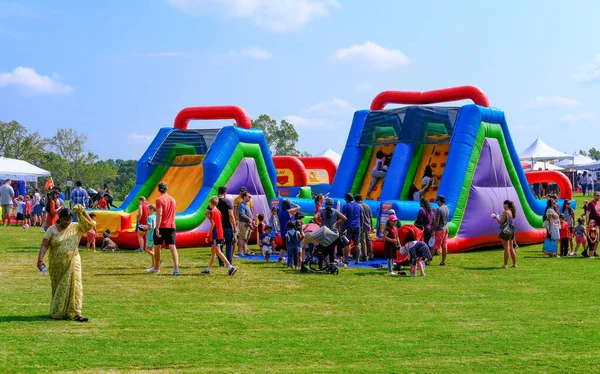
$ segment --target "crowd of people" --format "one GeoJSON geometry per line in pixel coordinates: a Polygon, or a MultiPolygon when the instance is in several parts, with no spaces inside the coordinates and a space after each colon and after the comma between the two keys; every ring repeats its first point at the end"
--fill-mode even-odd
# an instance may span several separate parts
{"type": "Polygon", "coordinates": [[[553,257],[559,257],[578,256],[580,247],[582,250],[581,255],[585,257],[594,258],[597,250],[600,231],[600,192],[596,191],[593,196],[593,200],[589,201],[584,201],[581,214],[577,215],[574,208],[572,208],[570,200],[564,200],[563,205],[559,207],[557,195],[549,195],[547,199],[546,210],[544,217],[544,226],[547,231],[547,238],[544,244],[544,251],[549,255],[553,257]]]}
{"type": "MultiPolygon", "coordinates": [[[[2,210],[2,225],[8,226],[12,224],[16,226],[22,226],[25,230],[33,226],[42,227],[45,229],[55,224],[58,220],[60,211],[67,207],[65,195],[59,186],[52,186],[44,195],[38,187],[33,187],[23,194],[17,194],[9,178],[0,187],[0,203],[2,210]]],[[[96,193],[92,198],[84,187],[81,181],[75,182],[75,188],[69,189],[68,199],[69,207],[73,207],[77,205],[81,205],[86,208],[92,208],[100,210],[105,210],[116,207],[113,203],[113,197],[109,188],[106,184],[100,193],[96,193]]]]}
{"type": "MultiPolygon", "coordinates": [[[[217,195],[210,198],[205,214],[210,223],[205,243],[211,244],[211,256],[203,274],[211,274],[217,259],[220,267],[225,267],[228,275],[233,276],[239,269],[233,265],[236,257],[251,255],[248,246],[252,233],[258,230],[259,248],[266,261],[270,261],[272,255],[292,269],[302,269],[306,248],[304,242],[305,233],[324,227],[337,235],[337,239],[323,249],[326,259],[332,263],[347,265],[352,261],[356,264],[373,259],[372,237],[374,232],[372,211],[360,194],[346,194],[344,207],[336,209],[334,200],[322,195],[315,196],[315,213],[310,223],[304,224],[300,206],[284,199],[280,208],[272,206],[269,218],[262,214],[255,215],[251,195],[245,187],[240,188],[238,195],[232,202],[227,197],[227,187],[220,186],[217,195]],[[275,241],[279,236],[282,244],[278,249],[275,241]]],[[[81,267],[78,252],[79,237],[85,235],[88,243],[85,249],[95,251],[97,232],[95,226],[95,215],[84,213],[89,197],[79,181],[71,193],[72,211],[66,207],[58,189],[54,189],[42,197],[36,188],[34,195],[25,198],[23,208],[16,212],[26,220],[29,212],[33,212],[32,225],[44,220],[47,231],[42,242],[37,267],[45,270],[44,255],[50,248],[50,269],[67,270],[62,272],[51,271],[53,294],[51,314],[54,318],[67,318],[83,321],[88,320],[81,315],[81,267]],[[74,290],[70,295],[65,294],[68,287],[74,290]],[[77,216],[77,224],[71,221],[77,216]]],[[[399,235],[399,221],[393,209],[388,211],[388,218],[383,232],[384,250],[389,274],[394,275],[394,264],[399,254],[407,257],[410,265],[410,276],[426,275],[425,267],[430,264],[433,255],[441,255],[440,266],[446,266],[449,214],[444,195],[436,198],[438,208],[434,209],[426,198],[420,197],[420,209],[413,225],[422,231],[423,239],[408,235],[401,246],[399,235]]],[[[600,192],[595,192],[593,201],[585,204],[582,216],[577,219],[569,200],[559,209],[556,196],[549,196],[544,220],[549,240],[561,246],[556,256],[576,255],[582,246],[584,255],[594,258],[600,234],[600,192]]],[[[172,255],[174,276],[180,275],[175,223],[177,204],[174,198],[168,194],[168,185],[162,181],[158,186],[160,195],[155,204],[149,204],[145,197],[139,197],[136,229],[138,237],[139,251],[148,253],[152,260],[147,272],[156,274],[161,271],[161,248],[168,248],[172,255]]],[[[507,268],[511,259],[513,268],[517,266],[514,220],[517,215],[514,202],[507,200],[503,204],[503,213],[491,215],[499,223],[499,234],[504,250],[504,263],[500,268],[507,268]]],[[[8,181],[0,189],[0,200],[4,212],[10,214],[15,198],[8,181]]],[[[102,249],[113,251],[118,248],[110,238],[110,232],[103,232],[102,249]]],[[[435,177],[428,170],[423,181],[423,186],[430,186],[435,177]]]]}

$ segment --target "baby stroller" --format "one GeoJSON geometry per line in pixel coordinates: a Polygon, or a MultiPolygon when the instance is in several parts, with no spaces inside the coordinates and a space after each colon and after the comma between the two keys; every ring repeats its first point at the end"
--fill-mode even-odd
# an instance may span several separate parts
{"type": "Polygon", "coordinates": [[[313,271],[320,272],[325,272],[331,274],[338,275],[339,271],[336,265],[328,261],[324,251],[324,249],[334,243],[340,236],[326,227],[324,226],[310,232],[307,232],[302,242],[303,248],[312,247],[312,249],[307,250],[307,256],[302,266],[303,268],[303,272],[307,272],[305,265],[313,271]]]}
{"type": "Polygon", "coordinates": [[[103,194],[97,193],[99,192],[91,188],[87,188],[86,191],[88,194],[89,198],[88,203],[88,207],[86,208],[93,208],[94,205],[100,200],[102,196],[101,195],[103,194]]]}

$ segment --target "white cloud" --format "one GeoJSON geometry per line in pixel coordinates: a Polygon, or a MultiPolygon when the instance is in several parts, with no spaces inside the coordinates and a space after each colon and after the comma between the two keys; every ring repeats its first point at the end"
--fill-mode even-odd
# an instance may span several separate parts
{"type": "Polygon", "coordinates": [[[331,9],[340,7],[340,3],[336,0],[167,0],[167,2],[178,9],[191,14],[198,14],[213,11],[228,16],[248,19],[259,27],[272,31],[279,32],[297,29],[309,23],[314,19],[328,16],[331,9]]]}
{"type": "Polygon", "coordinates": [[[351,105],[342,99],[336,98],[335,99],[315,104],[306,109],[305,112],[312,113],[317,113],[330,115],[337,116],[349,115],[353,114],[357,110],[351,105]]]}
{"type": "Polygon", "coordinates": [[[388,49],[370,41],[368,41],[362,44],[355,44],[349,47],[337,49],[331,57],[332,60],[338,62],[356,62],[366,64],[369,68],[381,70],[386,69],[390,69],[409,64],[410,60],[400,49],[388,49]]]}
{"type": "Polygon", "coordinates": [[[272,53],[267,50],[263,48],[257,47],[249,47],[247,48],[243,48],[239,50],[235,50],[228,52],[228,56],[236,58],[244,58],[258,60],[268,60],[273,57],[272,53]]]}
{"type": "Polygon", "coordinates": [[[135,133],[130,133],[127,135],[127,139],[133,142],[138,143],[147,143],[151,142],[154,138],[154,136],[152,135],[144,134],[140,134],[133,132],[135,133]]]}
{"type": "Polygon", "coordinates": [[[182,57],[187,57],[191,55],[190,53],[186,52],[172,52],[165,51],[161,52],[149,52],[144,55],[148,57],[159,58],[182,57]]]}
{"type": "Polygon", "coordinates": [[[536,109],[550,107],[572,108],[583,105],[582,103],[576,100],[570,99],[565,97],[557,96],[551,96],[545,97],[541,96],[537,96],[528,103],[525,107],[532,109],[536,109]]]}
{"type": "Polygon", "coordinates": [[[572,75],[573,79],[577,81],[583,82],[587,82],[600,81],[600,55],[597,55],[595,62],[591,63],[584,64],[577,68],[575,72],[572,75]]]}
{"type": "Polygon", "coordinates": [[[12,86],[20,87],[25,94],[67,94],[74,91],[73,87],[62,82],[60,77],[55,73],[50,76],[39,75],[34,69],[20,66],[18,66],[11,72],[0,72],[0,88],[12,86]]]}
{"type": "Polygon", "coordinates": [[[283,121],[284,120],[292,124],[296,127],[305,128],[319,128],[321,129],[326,128],[330,128],[339,123],[340,122],[331,121],[323,119],[315,118],[311,118],[294,115],[290,115],[283,117],[283,121]]]}
{"type": "Polygon", "coordinates": [[[572,123],[573,124],[579,122],[586,122],[593,121],[597,118],[594,114],[587,112],[576,115],[577,114],[569,114],[561,117],[560,120],[564,122],[572,123]]]}

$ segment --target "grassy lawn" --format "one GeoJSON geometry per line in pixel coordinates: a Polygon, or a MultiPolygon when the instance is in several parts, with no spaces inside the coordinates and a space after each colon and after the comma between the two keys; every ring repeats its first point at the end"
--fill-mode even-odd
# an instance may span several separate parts
{"type": "Polygon", "coordinates": [[[600,268],[600,260],[579,258],[551,259],[542,255],[540,246],[522,247],[518,253],[519,269],[500,269],[502,252],[496,249],[449,256],[447,267],[430,266],[426,278],[389,277],[384,269],[345,269],[338,276],[287,271],[278,263],[238,262],[240,270],[233,278],[227,277],[224,270],[216,267],[210,277],[198,274],[208,263],[208,249],[181,249],[182,277],[170,277],[170,256],[165,252],[165,274],[156,276],[143,273],[149,262],[148,255],[126,251],[114,253],[82,253],[84,285],[84,314],[91,319],[87,324],[49,320],[50,281],[35,268],[36,256],[42,235],[41,229],[0,228],[0,372],[62,371],[67,372],[128,371],[185,372],[440,372],[598,372],[600,368],[600,294],[595,281],[600,268]]]}

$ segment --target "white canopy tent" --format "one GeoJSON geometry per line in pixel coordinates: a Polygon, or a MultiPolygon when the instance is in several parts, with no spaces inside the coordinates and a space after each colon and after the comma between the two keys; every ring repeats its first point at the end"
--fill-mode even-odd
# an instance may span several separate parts
{"type": "Polygon", "coordinates": [[[573,160],[575,156],[559,151],[551,147],[545,143],[538,137],[529,147],[519,154],[520,160],[528,160],[533,162],[538,161],[542,161],[544,162],[552,160],[565,160],[563,159],[573,160]]]}
{"type": "Polygon", "coordinates": [[[3,180],[8,179],[20,181],[36,182],[38,177],[47,177],[51,175],[50,172],[24,161],[10,158],[0,157],[0,179],[3,180]]]}
{"type": "Polygon", "coordinates": [[[322,156],[327,157],[333,160],[338,166],[341,160],[341,155],[330,148],[327,149],[315,155],[316,156],[322,156]]]}
{"type": "Polygon", "coordinates": [[[575,169],[580,170],[586,170],[588,171],[596,169],[600,169],[600,160],[596,161],[592,160],[592,162],[586,164],[576,165],[575,164],[575,169]]]}
{"type": "Polygon", "coordinates": [[[565,168],[575,168],[583,166],[594,162],[595,161],[591,158],[581,154],[577,152],[573,154],[575,159],[571,160],[566,159],[555,164],[556,165],[565,168]]]}

